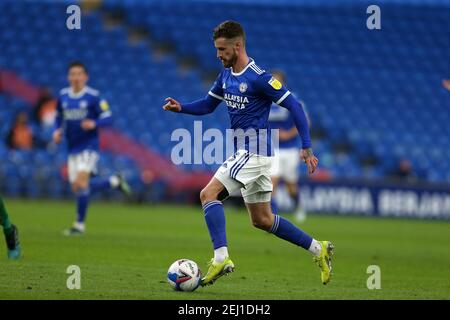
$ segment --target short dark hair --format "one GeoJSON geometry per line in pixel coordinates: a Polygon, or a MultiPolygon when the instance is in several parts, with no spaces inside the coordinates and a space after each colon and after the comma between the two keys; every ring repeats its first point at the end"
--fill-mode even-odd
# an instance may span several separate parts
{"type": "Polygon", "coordinates": [[[215,40],[222,37],[228,39],[232,39],[238,37],[242,37],[245,43],[245,33],[243,28],[239,22],[228,20],[223,22],[214,28],[213,33],[213,40],[215,40]]]}
{"type": "Polygon", "coordinates": [[[81,67],[87,75],[88,73],[88,71],[86,65],[79,61],[73,61],[69,64],[68,69],[69,72],[73,67],[81,67]]]}

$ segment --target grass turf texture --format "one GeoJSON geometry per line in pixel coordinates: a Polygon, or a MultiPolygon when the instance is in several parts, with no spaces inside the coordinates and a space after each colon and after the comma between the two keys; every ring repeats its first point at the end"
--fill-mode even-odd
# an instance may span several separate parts
{"type": "Polygon", "coordinates": [[[302,228],[318,239],[332,240],[336,247],[334,259],[334,277],[328,286],[321,285],[319,268],[312,262],[312,256],[302,249],[252,227],[245,210],[225,206],[227,213],[227,226],[230,254],[236,265],[236,273],[220,279],[212,286],[201,288],[192,293],[174,292],[166,282],[166,272],[171,263],[180,258],[193,259],[206,273],[206,263],[212,256],[212,249],[201,207],[171,206],[139,206],[93,202],[90,209],[86,235],[79,237],[63,237],[62,232],[73,220],[74,203],[69,202],[5,200],[13,222],[19,226],[24,257],[19,261],[7,261],[5,243],[0,243],[0,299],[450,299],[450,226],[448,222],[328,216],[310,216],[302,228]],[[367,290],[367,266],[374,264],[381,267],[381,290],[367,290]],[[70,265],[78,265],[81,269],[81,290],[68,290],[66,269],[70,265]]]}

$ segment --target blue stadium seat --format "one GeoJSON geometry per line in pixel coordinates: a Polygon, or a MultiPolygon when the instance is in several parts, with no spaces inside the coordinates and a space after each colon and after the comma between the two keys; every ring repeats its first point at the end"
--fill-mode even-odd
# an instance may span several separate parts
{"type": "MultiPolygon", "coordinates": [[[[314,130],[324,131],[324,137],[313,142],[323,167],[337,177],[349,178],[375,178],[389,173],[401,157],[409,158],[420,175],[430,181],[441,182],[450,176],[450,137],[448,94],[440,85],[441,78],[448,77],[449,45],[450,31],[447,18],[450,14],[448,2],[437,0],[422,1],[416,0],[383,1],[383,21],[386,32],[371,32],[366,29],[364,17],[359,18],[364,2],[317,0],[313,6],[306,0],[262,0],[180,1],[103,0],[101,9],[123,12],[128,24],[147,28],[152,40],[172,44],[177,55],[196,58],[199,66],[198,70],[180,73],[174,55],[156,59],[154,50],[145,43],[129,44],[126,27],[120,26],[110,29],[104,28],[100,12],[94,12],[82,17],[82,32],[68,31],[58,18],[67,3],[48,1],[20,1],[4,0],[2,4],[2,18],[0,22],[0,39],[3,48],[0,67],[13,71],[33,84],[49,88],[55,94],[66,85],[65,73],[68,62],[79,58],[87,63],[91,78],[91,85],[99,89],[104,97],[108,99],[115,117],[113,126],[169,158],[172,146],[166,142],[173,129],[182,127],[192,130],[192,123],[197,117],[180,117],[160,110],[164,97],[171,95],[184,102],[197,99],[205,95],[210,86],[203,84],[202,75],[205,71],[219,72],[221,65],[217,58],[211,39],[212,28],[226,18],[240,20],[246,28],[249,52],[263,68],[276,67],[287,71],[289,88],[307,105],[314,130]],[[335,154],[334,147],[343,143],[352,145],[352,152],[344,156],[335,154]],[[374,168],[364,168],[360,161],[368,156],[380,159],[374,168]],[[410,16],[418,18],[411,23],[410,16]]],[[[0,135],[0,173],[11,178],[45,179],[52,197],[62,197],[69,194],[66,183],[60,181],[59,168],[65,161],[64,154],[41,150],[32,155],[18,152],[11,156],[3,142],[16,112],[31,107],[23,101],[0,95],[0,135]],[[35,164],[39,174],[15,170],[13,165],[35,164]],[[48,167],[48,162],[55,162],[58,166],[48,167]]],[[[117,169],[124,170],[135,178],[139,169],[131,160],[107,154],[102,161],[107,173],[117,169]]],[[[225,108],[219,108],[213,116],[203,117],[204,128],[217,127],[224,131],[229,125],[225,108]]],[[[23,193],[36,197],[45,191],[23,186],[18,182],[4,187],[12,195],[23,193]]],[[[203,169],[213,170],[213,166],[204,165],[203,169]]],[[[199,168],[185,166],[189,171],[199,168]]]]}

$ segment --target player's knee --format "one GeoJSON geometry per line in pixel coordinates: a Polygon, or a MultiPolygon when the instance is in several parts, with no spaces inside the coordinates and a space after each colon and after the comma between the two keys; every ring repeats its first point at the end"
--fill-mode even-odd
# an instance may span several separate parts
{"type": "Polygon", "coordinates": [[[83,180],[79,180],[81,181],[78,181],[74,183],[76,191],[75,189],[75,193],[76,192],[80,190],[84,190],[88,188],[88,182],[83,180]]]}
{"type": "Polygon", "coordinates": [[[267,231],[271,229],[273,221],[269,217],[263,216],[259,216],[261,217],[256,217],[252,219],[252,222],[253,226],[259,229],[267,231]]]}
{"type": "Polygon", "coordinates": [[[288,193],[292,196],[298,195],[297,194],[298,191],[296,186],[295,185],[292,185],[288,186],[288,193]]]}
{"type": "Polygon", "coordinates": [[[206,187],[200,191],[200,200],[202,204],[204,204],[211,201],[217,200],[217,194],[214,192],[213,192],[206,187]]]}
{"type": "Polygon", "coordinates": [[[79,192],[80,190],[84,190],[88,188],[88,181],[83,179],[76,179],[72,184],[72,191],[75,193],[79,192]]]}
{"type": "Polygon", "coordinates": [[[89,180],[88,178],[83,176],[80,176],[76,179],[75,184],[76,184],[78,189],[87,189],[89,185],[89,180]]]}

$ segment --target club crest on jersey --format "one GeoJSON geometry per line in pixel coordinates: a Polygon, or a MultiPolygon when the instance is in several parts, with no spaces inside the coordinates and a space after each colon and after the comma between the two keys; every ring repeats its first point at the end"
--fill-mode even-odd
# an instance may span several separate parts
{"type": "Polygon", "coordinates": [[[240,83],[239,87],[239,91],[242,93],[246,92],[246,91],[248,87],[247,83],[243,82],[244,83],[240,83]]]}
{"type": "Polygon", "coordinates": [[[68,104],[65,100],[62,104],[62,108],[64,109],[68,107],[68,104]]]}
{"type": "Polygon", "coordinates": [[[276,79],[273,76],[269,81],[268,83],[276,90],[280,90],[282,87],[282,86],[281,82],[276,79]]]}
{"type": "Polygon", "coordinates": [[[89,103],[85,100],[81,100],[83,101],[80,101],[79,106],[80,108],[85,109],[87,108],[88,104],[89,103]]]}

